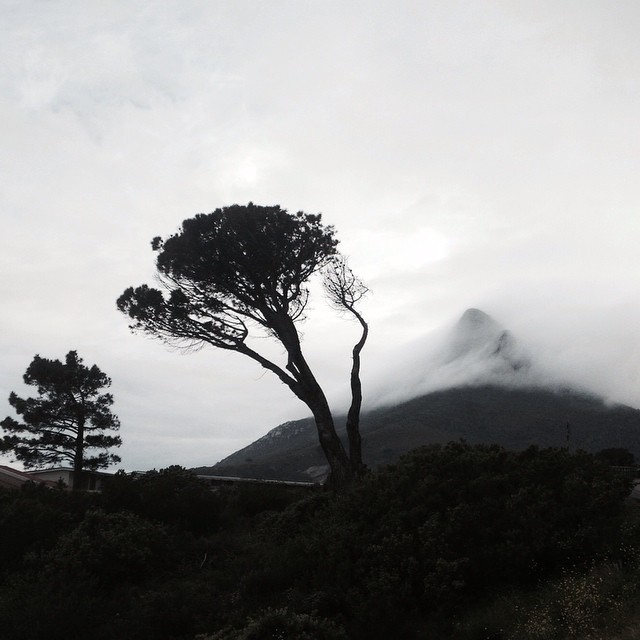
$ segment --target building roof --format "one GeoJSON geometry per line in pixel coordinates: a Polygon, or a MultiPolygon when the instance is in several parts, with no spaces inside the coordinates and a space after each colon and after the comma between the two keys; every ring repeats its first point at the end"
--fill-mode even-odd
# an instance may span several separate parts
{"type": "Polygon", "coordinates": [[[34,482],[51,486],[55,486],[55,483],[34,477],[30,472],[25,472],[14,469],[4,465],[0,465],[0,487],[7,488],[17,488],[28,482],[34,482]]]}
{"type": "MultiPolygon", "coordinates": [[[[56,473],[62,474],[66,473],[73,474],[73,469],[69,467],[53,467],[51,468],[32,470],[28,472],[31,475],[40,475],[56,473]]],[[[109,472],[89,470],[84,470],[81,472],[85,475],[91,475],[95,477],[110,477],[114,475],[113,473],[109,472]]]]}

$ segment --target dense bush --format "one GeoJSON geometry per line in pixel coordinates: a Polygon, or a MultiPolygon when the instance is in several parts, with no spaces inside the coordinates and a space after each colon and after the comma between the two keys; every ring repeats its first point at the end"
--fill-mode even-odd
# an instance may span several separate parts
{"type": "Polygon", "coordinates": [[[61,536],[51,550],[26,558],[23,572],[10,578],[0,593],[0,621],[2,629],[12,638],[85,638],[88,629],[98,627],[112,618],[117,600],[112,594],[123,591],[128,585],[142,582],[156,575],[165,568],[171,555],[171,541],[162,528],[129,513],[108,514],[99,510],[87,511],[83,521],[69,532],[61,536]]]}
{"type": "Polygon", "coordinates": [[[0,569],[4,572],[18,568],[22,563],[26,553],[37,554],[52,547],[61,535],[77,525],[83,518],[86,511],[96,507],[98,498],[95,494],[65,491],[61,489],[51,489],[39,484],[26,483],[20,490],[5,489],[0,491],[0,569]]]}
{"type": "Polygon", "coordinates": [[[265,484],[250,482],[242,482],[235,485],[219,488],[218,496],[221,510],[220,517],[221,525],[225,527],[234,527],[238,525],[242,526],[246,520],[267,512],[278,512],[306,496],[313,489],[275,484],[265,484]]]}
{"type": "MultiPolygon", "coordinates": [[[[219,487],[215,492],[178,466],[139,477],[119,474],[101,497],[34,489],[0,493],[0,532],[5,575],[0,587],[0,630],[14,640],[63,639],[193,640],[197,633],[214,640],[252,640],[307,637],[327,640],[436,637],[485,638],[481,612],[464,627],[460,621],[511,593],[525,593],[520,601],[521,621],[513,621],[512,630],[524,629],[539,608],[524,605],[527,593],[549,580],[567,595],[582,588],[581,568],[599,561],[613,563],[622,572],[638,572],[636,560],[625,569],[625,558],[637,557],[640,524],[624,510],[630,484],[594,456],[555,449],[510,452],[496,446],[473,446],[461,442],[418,449],[397,464],[370,475],[341,495],[326,491],[306,492],[275,486],[219,487]]],[[[560,620],[557,606],[543,609],[560,620]]]]}
{"type": "Polygon", "coordinates": [[[159,471],[153,470],[140,475],[118,472],[105,486],[102,497],[105,508],[112,510],[128,510],[154,521],[175,526],[181,529],[197,533],[203,533],[215,530],[219,523],[220,500],[205,483],[192,473],[179,466],[172,466],[159,471]]]}
{"type": "Polygon", "coordinates": [[[375,638],[416,628],[416,618],[447,619],[480,595],[510,586],[531,584],[549,573],[605,554],[618,538],[624,497],[629,493],[629,482],[616,476],[591,455],[554,449],[509,452],[497,446],[471,446],[461,442],[422,448],[383,471],[372,475],[348,494],[336,498],[326,495],[311,498],[274,517],[263,530],[266,561],[243,578],[243,592],[248,602],[273,605],[273,592],[288,590],[289,605],[301,607],[313,605],[321,614],[347,620],[353,638],[375,638]]]}
{"type": "Polygon", "coordinates": [[[607,448],[599,451],[596,455],[597,458],[609,465],[620,466],[627,466],[631,467],[636,465],[635,457],[633,453],[627,449],[623,448],[607,448]]]}
{"type": "Polygon", "coordinates": [[[62,537],[45,559],[45,570],[57,576],[62,581],[78,582],[84,579],[104,588],[112,588],[124,584],[141,581],[170,565],[173,554],[171,539],[162,527],[127,512],[112,513],[96,510],[87,513],[83,521],[73,530],[62,537]]]}
{"type": "Polygon", "coordinates": [[[349,640],[344,631],[331,621],[306,614],[297,614],[285,609],[267,610],[256,618],[250,618],[242,629],[228,627],[212,635],[200,635],[196,640],[285,640],[289,639],[302,640],[349,640]]]}

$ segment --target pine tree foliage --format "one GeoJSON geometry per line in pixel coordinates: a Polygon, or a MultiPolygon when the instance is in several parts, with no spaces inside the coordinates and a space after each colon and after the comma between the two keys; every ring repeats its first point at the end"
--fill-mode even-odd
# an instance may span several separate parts
{"type": "Polygon", "coordinates": [[[74,484],[83,470],[97,470],[119,462],[120,458],[107,450],[121,445],[121,438],[113,433],[119,429],[119,419],[111,412],[112,394],[101,392],[111,385],[111,379],[95,365],[85,366],[76,351],[70,351],[63,362],[40,357],[36,355],[23,376],[24,383],[37,389],[37,397],[23,398],[12,392],[8,400],[22,421],[7,416],[0,424],[5,433],[0,443],[0,450],[13,453],[14,459],[23,463],[26,468],[39,468],[60,464],[69,464],[75,469],[74,484]]]}

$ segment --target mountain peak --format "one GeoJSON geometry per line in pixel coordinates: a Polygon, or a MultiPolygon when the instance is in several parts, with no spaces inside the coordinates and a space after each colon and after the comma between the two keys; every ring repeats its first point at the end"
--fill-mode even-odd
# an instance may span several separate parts
{"type": "Polygon", "coordinates": [[[451,331],[444,352],[444,364],[448,365],[455,362],[465,362],[468,367],[472,362],[478,365],[479,369],[487,373],[506,373],[523,369],[527,369],[529,365],[528,358],[521,350],[513,335],[485,312],[476,308],[469,308],[462,315],[451,331]]]}
{"type": "Polygon", "coordinates": [[[476,308],[469,308],[463,313],[458,322],[458,325],[462,325],[470,327],[477,327],[491,325],[497,325],[496,321],[490,316],[481,310],[476,308]]]}
{"type": "Polygon", "coordinates": [[[470,353],[486,349],[488,345],[495,345],[505,329],[490,316],[479,309],[471,308],[465,311],[452,330],[448,343],[448,351],[446,361],[452,361],[465,356],[470,353]]]}

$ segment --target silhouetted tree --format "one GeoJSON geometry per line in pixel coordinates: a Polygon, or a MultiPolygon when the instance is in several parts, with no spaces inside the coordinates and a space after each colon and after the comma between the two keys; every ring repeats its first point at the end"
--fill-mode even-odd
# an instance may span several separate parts
{"type": "MultiPolygon", "coordinates": [[[[206,344],[244,354],[275,374],[300,399],[310,408],[316,422],[320,444],[331,468],[331,481],[338,486],[346,484],[359,472],[361,456],[358,450],[353,465],[336,432],[333,417],[325,395],[303,354],[296,323],[303,319],[309,293],[305,285],[312,274],[326,266],[336,253],[337,241],[333,227],[321,225],[321,216],[299,212],[293,215],[277,206],[260,206],[251,203],[220,208],[209,214],[200,214],[183,222],[180,231],[165,240],[154,238],[152,248],[158,252],[156,264],[159,278],[165,292],[144,285],[126,290],[117,302],[118,308],[135,321],[130,327],[172,343],[198,349],[206,344]],[[279,341],[286,351],[286,364],[281,366],[263,356],[247,344],[251,326],[258,327],[279,341]]],[[[352,306],[358,299],[346,298],[352,306]]]]}
{"type": "Polygon", "coordinates": [[[106,451],[121,444],[120,436],[108,434],[119,429],[119,420],[110,410],[114,398],[108,393],[101,393],[102,389],[110,386],[111,380],[95,365],[87,368],[74,350],[66,355],[65,363],[35,356],[23,377],[26,384],[37,388],[38,397],[22,399],[13,391],[8,400],[23,421],[19,422],[8,416],[0,424],[7,434],[0,441],[0,450],[13,453],[14,458],[22,462],[28,469],[67,462],[73,466],[73,489],[80,489],[83,470],[97,470],[118,462],[121,458],[106,451]],[[87,450],[103,450],[95,455],[87,456],[87,450]]]}

